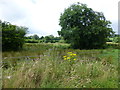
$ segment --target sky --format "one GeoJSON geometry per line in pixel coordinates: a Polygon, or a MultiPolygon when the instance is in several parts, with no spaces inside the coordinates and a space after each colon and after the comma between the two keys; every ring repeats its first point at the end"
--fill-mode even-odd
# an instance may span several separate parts
{"type": "Polygon", "coordinates": [[[94,11],[103,12],[103,13],[107,20],[111,21],[112,23],[111,25],[113,29],[117,34],[118,32],[118,1],[120,0],[0,0],[0,20],[9,22],[12,24],[14,24],[20,26],[25,26],[29,28],[28,31],[28,35],[38,34],[36,35],[41,36],[51,35],[58,36],[57,30],[58,31],[62,30],[61,29],[60,25],[59,27],[59,22],[60,14],[64,12],[64,9],[69,7],[72,4],[78,2],[85,4],[87,4],[88,8],[92,8],[94,11]]]}

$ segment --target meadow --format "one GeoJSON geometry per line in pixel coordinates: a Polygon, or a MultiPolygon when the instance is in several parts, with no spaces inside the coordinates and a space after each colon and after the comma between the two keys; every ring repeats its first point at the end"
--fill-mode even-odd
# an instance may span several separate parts
{"type": "Polygon", "coordinates": [[[31,43],[26,43],[24,46],[23,50],[18,51],[4,52],[2,53],[3,63],[2,67],[3,69],[3,82],[2,87],[5,88],[118,88],[118,50],[119,49],[110,47],[105,49],[97,49],[87,50],[71,49],[69,44],[64,44],[56,43],[50,44],[52,43],[42,43],[36,44],[38,43],[29,44],[31,43]]]}

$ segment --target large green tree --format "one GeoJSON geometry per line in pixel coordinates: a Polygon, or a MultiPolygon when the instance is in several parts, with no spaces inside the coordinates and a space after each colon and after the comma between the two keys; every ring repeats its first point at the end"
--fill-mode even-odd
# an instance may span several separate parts
{"type": "Polygon", "coordinates": [[[3,51],[10,50],[17,50],[21,48],[22,48],[23,45],[25,40],[25,35],[27,32],[27,30],[28,28],[20,26],[13,25],[8,22],[4,22],[0,21],[1,26],[2,30],[2,49],[3,51]]]}
{"type": "Polygon", "coordinates": [[[67,42],[71,43],[71,44],[73,48],[86,49],[100,48],[104,47],[105,44],[108,36],[110,36],[113,32],[111,27],[110,26],[111,22],[106,20],[102,12],[98,12],[94,11],[90,8],[88,8],[86,4],[76,3],[78,4],[72,4],[71,6],[64,10],[64,14],[63,12],[60,17],[60,21],[59,25],[62,27],[60,32],[59,30],[58,33],[58,34],[63,37],[64,37],[64,38],[67,42]]]}

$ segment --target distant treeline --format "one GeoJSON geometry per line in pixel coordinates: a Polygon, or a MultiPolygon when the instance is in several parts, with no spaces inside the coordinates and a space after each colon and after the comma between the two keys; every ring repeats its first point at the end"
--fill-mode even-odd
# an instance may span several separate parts
{"type": "Polygon", "coordinates": [[[27,36],[25,42],[28,43],[54,43],[58,42],[63,43],[65,42],[62,37],[54,37],[53,35],[43,36],[40,37],[36,34],[35,34],[31,36],[27,36]]]}

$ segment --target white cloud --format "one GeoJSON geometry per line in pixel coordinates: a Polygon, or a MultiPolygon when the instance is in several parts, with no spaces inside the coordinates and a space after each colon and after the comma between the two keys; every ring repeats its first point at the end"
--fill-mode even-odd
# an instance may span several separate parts
{"type": "Polygon", "coordinates": [[[84,3],[88,5],[88,7],[89,7],[96,11],[103,12],[106,18],[107,19],[111,21],[113,23],[112,26],[115,29],[117,29],[117,25],[116,25],[118,21],[118,0],[0,0],[0,19],[11,22],[11,23],[15,24],[29,27],[29,33],[37,33],[43,35],[51,35],[49,34],[57,35],[57,31],[60,30],[59,21],[60,13],[63,13],[64,9],[71,5],[72,4],[76,2],[84,3]]]}

